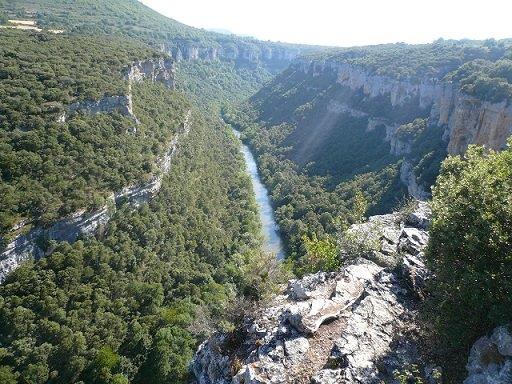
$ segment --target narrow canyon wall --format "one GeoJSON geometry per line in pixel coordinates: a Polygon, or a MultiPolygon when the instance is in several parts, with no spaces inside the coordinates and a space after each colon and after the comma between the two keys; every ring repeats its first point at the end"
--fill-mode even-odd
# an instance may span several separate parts
{"type": "Polygon", "coordinates": [[[80,238],[94,235],[100,228],[106,225],[119,205],[126,204],[136,207],[156,196],[161,187],[163,178],[170,169],[172,158],[177,154],[179,143],[189,134],[192,123],[190,110],[184,118],[183,122],[178,134],[169,142],[166,153],[158,160],[158,172],[149,180],[145,183],[126,187],[121,190],[111,194],[108,198],[106,204],[98,210],[88,212],[84,210],[75,213],[54,223],[48,227],[36,226],[24,234],[18,236],[6,246],[0,255],[0,283],[4,281],[8,274],[24,262],[30,260],[36,260],[49,254],[52,250],[46,247],[48,240],[73,242],[80,238]]]}

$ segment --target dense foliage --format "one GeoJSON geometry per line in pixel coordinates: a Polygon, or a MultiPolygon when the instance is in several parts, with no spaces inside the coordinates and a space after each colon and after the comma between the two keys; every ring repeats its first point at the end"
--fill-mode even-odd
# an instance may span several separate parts
{"type": "Polygon", "coordinates": [[[196,337],[202,337],[214,324],[213,320],[225,318],[225,304],[237,291],[255,297],[272,285],[265,273],[267,266],[256,266],[252,263],[265,258],[251,256],[251,251],[259,242],[256,210],[249,179],[242,167],[243,161],[234,140],[219,127],[203,121],[195,114],[192,132],[180,150],[157,198],[135,211],[125,209],[118,212],[102,237],[58,246],[51,255],[34,264],[26,264],[14,272],[0,288],[0,376],[4,383],[69,383],[74,382],[97,383],[180,383],[186,379],[189,361],[196,346],[196,337]]]}
{"type": "Polygon", "coordinates": [[[141,123],[133,130],[135,123],[133,119],[118,114],[70,115],[65,122],[58,122],[57,117],[67,109],[67,105],[77,100],[100,97],[104,94],[126,94],[128,85],[122,77],[123,68],[137,58],[152,57],[152,52],[134,43],[109,40],[54,36],[13,31],[1,31],[0,36],[0,99],[0,188],[2,195],[0,202],[0,235],[24,218],[34,219],[45,224],[81,208],[92,208],[102,205],[107,194],[130,184],[144,180],[154,171],[154,164],[179,126],[188,107],[188,103],[176,93],[169,92],[163,85],[146,83],[132,86],[134,111],[141,123]]]}
{"type": "Polygon", "coordinates": [[[475,96],[482,100],[493,102],[499,102],[512,99],[512,59],[511,61],[512,53],[510,53],[508,59],[502,59],[495,62],[484,60],[475,60],[467,63],[448,75],[447,79],[458,82],[463,92],[467,94],[475,96]]]}
{"type": "Polygon", "coordinates": [[[435,78],[440,79],[448,73],[456,69],[464,63],[476,59],[484,59],[494,61],[510,53],[511,41],[505,40],[498,41],[491,39],[483,41],[461,40],[447,40],[439,39],[431,44],[418,44],[414,45],[401,43],[348,48],[322,53],[314,53],[311,58],[320,58],[342,63],[346,63],[363,67],[370,73],[388,76],[398,79],[408,79],[419,80],[427,78],[435,78]]]}
{"type": "Polygon", "coordinates": [[[178,65],[178,73],[177,86],[186,92],[203,108],[207,108],[214,109],[217,114],[220,107],[227,104],[235,103],[247,98],[253,94],[265,83],[272,77],[271,73],[262,67],[250,68],[236,66],[233,62],[216,61],[208,62],[198,62],[183,62],[178,65]]]}
{"type": "Polygon", "coordinates": [[[368,208],[369,212],[389,209],[396,204],[403,188],[399,182],[397,165],[384,166],[374,172],[362,172],[332,186],[332,182],[329,177],[316,175],[303,168],[288,158],[290,149],[284,142],[294,127],[284,124],[264,128],[256,122],[250,120],[251,111],[247,109],[233,111],[225,110],[224,116],[226,120],[243,131],[243,136],[250,144],[257,157],[261,177],[269,189],[276,214],[276,218],[287,247],[288,255],[297,260],[306,253],[307,242],[305,240],[314,237],[320,240],[328,239],[330,235],[337,233],[337,224],[340,219],[352,222],[351,213],[358,202],[357,198],[362,190],[366,196],[372,197],[372,205],[368,208]]]}
{"type": "Polygon", "coordinates": [[[444,161],[441,172],[433,192],[433,214],[427,258],[436,276],[431,287],[432,291],[429,319],[434,325],[438,334],[437,338],[444,346],[445,368],[451,373],[464,365],[467,350],[476,339],[498,325],[508,323],[512,316],[512,148],[499,153],[472,146],[463,157],[452,157],[444,161]]]}

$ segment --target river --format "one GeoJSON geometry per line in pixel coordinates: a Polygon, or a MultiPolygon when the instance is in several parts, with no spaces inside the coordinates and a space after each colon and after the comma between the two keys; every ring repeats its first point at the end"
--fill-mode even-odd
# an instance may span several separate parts
{"type": "MultiPolygon", "coordinates": [[[[263,250],[275,254],[277,259],[280,260],[284,259],[285,255],[282,240],[279,233],[279,228],[275,220],[274,214],[268,192],[261,180],[258,171],[255,159],[251,151],[248,146],[242,143],[241,150],[244,156],[247,171],[250,176],[259,212],[260,220],[262,224],[262,230],[264,239],[263,250]]],[[[233,130],[236,136],[240,138],[240,132],[234,129],[233,130]]]]}

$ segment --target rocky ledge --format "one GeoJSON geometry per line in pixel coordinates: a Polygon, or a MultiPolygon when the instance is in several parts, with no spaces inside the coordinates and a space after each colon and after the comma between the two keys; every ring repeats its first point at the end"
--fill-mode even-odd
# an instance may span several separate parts
{"type": "Polygon", "coordinates": [[[428,238],[429,208],[421,203],[419,209],[405,217],[398,214],[375,216],[366,223],[353,226],[350,231],[379,242],[379,248],[370,255],[353,260],[339,272],[321,272],[290,281],[283,293],[275,298],[268,307],[247,318],[240,331],[234,335],[218,334],[201,345],[191,365],[197,384],[313,383],[317,384],[338,383],[390,383],[395,381],[395,374],[412,365],[420,366],[432,383],[436,383],[436,368],[423,362],[418,352],[416,322],[417,308],[421,300],[423,283],[429,275],[422,261],[422,253],[428,238]]]}
{"type": "MultiPolygon", "coordinates": [[[[423,251],[428,240],[428,227],[430,223],[430,209],[426,203],[418,203],[417,208],[409,214],[397,213],[370,217],[368,222],[351,226],[349,233],[363,242],[377,244],[372,251],[365,250],[338,272],[320,272],[289,281],[287,287],[264,308],[246,316],[242,326],[235,332],[228,334],[217,333],[200,346],[191,364],[195,384],[335,384],[339,383],[380,384],[419,383],[415,377],[421,376],[424,384],[442,384],[442,370],[424,358],[419,330],[418,311],[422,305],[425,282],[433,277],[423,263],[423,251]]],[[[512,384],[512,325],[497,327],[488,335],[477,340],[471,349],[466,368],[469,374],[462,384],[512,384]]]]}

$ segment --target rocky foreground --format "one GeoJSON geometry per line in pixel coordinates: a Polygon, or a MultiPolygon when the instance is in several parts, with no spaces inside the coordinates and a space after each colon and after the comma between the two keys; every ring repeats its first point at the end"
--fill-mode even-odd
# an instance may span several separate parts
{"type": "MultiPolygon", "coordinates": [[[[352,226],[349,231],[367,243],[377,244],[373,250],[353,260],[342,271],[330,273],[322,272],[306,276],[299,280],[291,280],[282,295],[277,296],[267,307],[247,318],[240,332],[232,334],[217,334],[201,345],[191,365],[197,384],[220,384],[307,383],[320,384],[343,383],[400,383],[399,376],[407,377],[407,372],[415,371],[430,384],[441,383],[441,369],[421,359],[416,318],[422,299],[424,283],[431,276],[422,261],[424,249],[428,240],[429,208],[421,203],[416,211],[407,215],[395,214],[375,216],[365,223],[352,226]]],[[[476,342],[469,357],[467,384],[499,384],[512,383],[512,337],[506,327],[500,327],[489,337],[484,337],[476,342]]]]}

